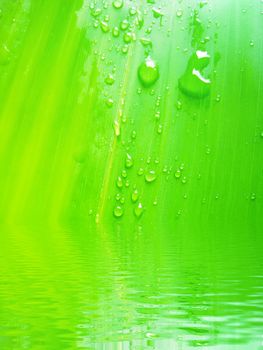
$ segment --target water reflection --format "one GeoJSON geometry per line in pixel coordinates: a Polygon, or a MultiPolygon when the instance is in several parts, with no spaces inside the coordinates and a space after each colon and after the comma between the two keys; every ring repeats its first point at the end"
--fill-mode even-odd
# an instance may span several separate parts
{"type": "Polygon", "coordinates": [[[205,240],[205,233],[197,238],[196,233],[189,233],[188,241],[171,233],[162,239],[157,232],[141,232],[131,235],[124,231],[111,233],[99,232],[97,227],[88,229],[51,232],[17,230],[10,232],[2,230],[0,246],[1,285],[0,290],[1,311],[0,316],[0,349],[7,349],[189,349],[197,347],[201,349],[259,349],[262,342],[263,302],[263,278],[262,271],[263,259],[260,253],[260,237],[254,237],[253,242],[247,233],[239,233],[239,240],[235,234],[227,238],[228,245],[224,245],[225,236],[217,235],[205,240]]]}

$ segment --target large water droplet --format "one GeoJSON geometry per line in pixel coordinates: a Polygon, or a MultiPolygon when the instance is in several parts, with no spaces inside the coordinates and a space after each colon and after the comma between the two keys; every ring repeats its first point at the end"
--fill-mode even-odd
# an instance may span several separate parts
{"type": "Polygon", "coordinates": [[[158,79],[159,77],[159,70],[158,66],[155,62],[151,57],[147,57],[144,62],[140,65],[138,71],[138,75],[139,79],[143,86],[148,87],[152,86],[158,79]]]}
{"type": "Polygon", "coordinates": [[[202,74],[203,69],[207,67],[210,61],[210,57],[206,51],[197,50],[191,57],[189,61],[185,72],[183,76],[179,80],[179,87],[182,92],[187,95],[191,97],[197,98],[201,98],[206,97],[210,93],[211,83],[210,79],[204,77],[202,74]]]}

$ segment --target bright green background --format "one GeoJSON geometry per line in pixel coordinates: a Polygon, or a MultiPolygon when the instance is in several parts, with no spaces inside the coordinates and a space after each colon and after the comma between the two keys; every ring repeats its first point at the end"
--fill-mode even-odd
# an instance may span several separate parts
{"type": "Polygon", "coordinates": [[[256,350],[262,348],[262,302],[263,146],[263,3],[259,1],[210,1],[202,6],[196,1],[125,1],[122,9],[115,9],[110,1],[0,0],[0,225],[0,349],[192,349],[237,349],[256,350]],[[203,98],[193,98],[178,89],[178,81],[185,72],[190,58],[201,47],[212,57],[203,74],[211,79],[210,95],[203,98]],[[158,63],[160,78],[151,88],[144,88],[138,79],[137,70],[148,54],[158,63]],[[111,30],[126,18],[131,26],[114,38],[111,30]],[[134,40],[125,47],[124,33],[133,32],[134,40]],[[144,175],[155,170],[156,179],[148,184],[144,175]],[[113,216],[115,206],[121,206],[123,214],[119,219],[113,216]],[[112,86],[104,82],[108,74],[113,74],[115,80],[112,86]],[[128,153],[134,162],[131,168],[124,167],[128,153]],[[143,208],[142,216],[137,217],[134,212],[140,202],[143,208]],[[139,199],[135,204],[131,199],[134,189],[138,189],[139,199]],[[151,39],[151,45],[142,46],[141,38],[151,39]],[[192,24],[195,10],[201,24],[192,24]],[[116,184],[117,177],[123,178],[121,189],[116,184]],[[176,179],[175,174],[181,166],[181,177],[176,179]],[[131,8],[136,8],[136,14],[131,14],[131,8]]]}

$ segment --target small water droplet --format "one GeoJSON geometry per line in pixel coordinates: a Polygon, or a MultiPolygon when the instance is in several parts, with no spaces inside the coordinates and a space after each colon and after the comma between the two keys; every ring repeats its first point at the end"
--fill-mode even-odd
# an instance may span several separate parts
{"type": "Polygon", "coordinates": [[[181,177],[181,172],[179,168],[175,173],[175,178],[178,179],[181,177]]]}
{"type": "Polygon", "coordinates": [[[254,193],[252,193],[250,197],[250,198],[252,201],[256,200],[256,194],[254,193]]]}
{"type": "Polygon", "coordinates": [[[150,183],[156,180],[157,176],[155,171],[154,170],[150,170],[145,174],[145,178],[146,182],[150,183]]]}
{"type": "Polygon", "coordinates": [[[121,177],[119,175],[116,182],[116,186],[119,188],[122,188],[123,186],[123,182],[121,177]]]}
{"type": "Polygon", "coordinates": [[[124,212],[122,207],[120,206],[116,206],[114,209],[113,213],[116,218],[120,218],[123,214],[124,212]]]}
{"type": "Polygon", "coordinates": [[[133,189],[135,190],[132,192],[131,198],[132,202],[136,202],[138,200],[139,196],[138,190],[137,189],[133,189]]]}
{"type": "Polygon", "coordinates": [[[126,157],[125,164],[126,168],[131,168],[133,165],[133,160],[130,154],[127,154],[126,157]]]}
{"type": "Polygon", "coordinates": [[[120,29],[124,31],[128,29],[130,25],[128,20],[126,19],[124,19],[120,24],[120,29]]]}
{"type": "Polygon", "coordinates": [[[143,175],[144,171],[144,169],[143,168],[139,168],[137,173],[139,176],[143,175]]]}
{"type": "Polygon", "coordinates": [[[128,52],[129,47],[128,46],[126,43],[122,48],[122,52],[123,54],[127,54],[128,52]]]}
{"type": "Polygon", "coordinates": [[[143,63],[139,66],[138,71],[138,76],[141,83],[144,87],[149,87],[151,86],[158,80],[159,76],[159,70],[158,66],[152,58],[148,56],[143,63]]]}
{"type": "Polygon", "coordinates": [[[127,172],[124,168],[122,171],[122,177],[125,178],[127,177],[127,172]]]}
{"type": "Polygon", "coordinates": [[[101,30],[105,33],[109,32],[110,28],[109,29],[109,24],[105,21],[101,21],[100,24],[101,30]]]}
{"type": "Polygon", "coordinates": [[[181,181],[183,184],[186,184],[187,180],[188,179],[184,176],[181,181]]]}
{"type": "Polygon", "coordinates": [[[115,26],[112,30],[112,33],[113,37],[118,37],[119,35],[119,28],[115,26]]]}
{"type": "Polygon", "coordinates": [[[182,17],[183,13],[184,12],[180,9],[176,11],[176,15],[178,18],[182,17]]]}
{"type": "Polygon", "coordinates": [[[142,213],[143,215],[143,209],[144,211],[142,204],[143,203],[138,203],[138,204],[134,209],[134,213],[137,218],[141,217],[142,213]]]}
{"type": "Polygon", "coordinates": [[[129,10],[129,14],[132,16],[136,15],[137,11],[135,7],[131,7],[129,10]]]}
{"type": "Polygon", "coordinates": [[[116,136],[119,137],[120,135],[120,125],[118,121],[116,120],[115,120],[113,125],[114,127],[114,131],[116,136]]]}
{"type": "Polygon", "coordinates": [[[112,4],[115,9],[119,9],[123,7],[123,0],[114,0],[112,4]]]}
{"type": "Polygon", "coordinates": [[[105,79],[106,80],[104,80],[107,85],[113,85],[115,81],[114,76],[112,74],[108,74],[105,79]]]}
{"type": "Polygon", "coordinates": [[[110,108],[113,106],[114,102],[112,98],[108,98],[106,101],[106,105],[110,108]]]}
{"type": "Polygon", "coordinates": [[[163,127],[160,123],[158,126],[157,133],[160,134],[161,134],[163,130],[163,127]]]}
{"type": "Polygon", "coordinates": [[[131,138],[134,139],[136,138],[137,134],[135,130],[133,130],[131,134],[131,138]]]}

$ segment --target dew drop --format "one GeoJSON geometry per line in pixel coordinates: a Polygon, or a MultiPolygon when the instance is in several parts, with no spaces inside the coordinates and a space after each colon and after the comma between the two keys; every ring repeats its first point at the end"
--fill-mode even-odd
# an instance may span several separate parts
{"type": "Polygon", "coordinates": [[[132,193],[131,198],[132,202],[136,202],[138,200],[139,194],[137,189],[135,189],[132,193]]]}
{"type": "Polygon", "coordinates": [[[120,206],[116,206],[114,209],[113,213],[116,218],[120,218],[123,214],[123,208],[120,206]]]}
{"type": "Polygon", "coordinates": [[[101,21],[100,24],[101,30],[105,33],[109,32],[110,29],[108,23],[105,21],[101,21]]]}
{"type": "Polygon", "coordinates": [[[252,193],[250,197],[251,201],[257,200],[256,199],[256,194],[254,193],[252,193]]]}
{"type": "Polygon", "coordinates": [[[123,169],[121,174],[123,178],[126,178],[127,176],[127,171],[124,169],[123,169]]]}
{"type": "Polygon", "coordinates": [[[116,120],[115,120],[113,125],[115,134],[118,138],[120,135],[120,125],[118,121],[116,120]]]}
{"type": "Polygon", "coordinates": [[[128,29],[130,24],[129,25],[129,21],[126,19],[125,19],[121,22],[120,27],[120,29],[124,31],[128,29]]]}
{"type": "Polygon", "coordinates": [[[137,173],[139,176],[143,175],[144,171],[144,169],[143,168],[139,168],[137,173]]]}
{"type": "Polygon", "coordinates": [[[115,9],[119,9],[123,7],[123,0],[114,0],[112,4],[115,9]]]}
{"type": "Polygon", "coordinates": [[[151,86],[158,80],[159,76],[159,70],[158,66],[155,62],[151,57],[147,57],[143,63],[139,66],[138,71],[138,76],[141,83],[144,87],[149,87],[151,86]]]}
{"type": "Polygon", "coordinates": [[[110,108],[113,106],[114,102],[112,98],[108,98],[106,101],[106,105],[110,108]]]}
{"type": "Polygon", "coordinates": [[[127,154],[126,157],[125,164],[126,168],[131,168],[133,165],[133,160],[131,156],[132,155],[127,154]]]}
{"type": "Polygon", "coordinates": [[[182,92],[186,95],[190,97],[197,98],[204,98],[210,93],[211,83],[210,79],[205,78],[202,74],[203,69],[207,67],[210,61],[210,57],[206,51],[197,50],[191,57],[189,61],[185,72],[179,80],[179,87],[182,92]]]}
{"type": "Polygon", "coordinates": [[[119,188],[122,188],[123,186],[123,182],[121,177],[119,175],[116,182],[116,186],[119,188]]]}
{"type": "Polygon", "coordinates": [[[178,179],[181,177],[181,171],[178,169],[175,173],[175,178],[178,179]]]}
{"type": "Polygon", "coordinates": [[[155,171],[154,170],[150,170],[145,174],[145,178],[146,182],[150,183],[156,180],[157,176],[155,171]]]}
{"type": "Polygon", "coordinates": [[[137,203],[139,204],[135,207],[134,212],[134,213],[137,218],[141,217],[142,213],[143,215],[143,209],[144,211],[142,204],[143,203],[137,203]]]}
{"type": "Polygon", "coordinates": [[[112,30],[112,33],[113,37],[118,37],[119,35],[119,28],[118,27],[114,27],[112,30]]]}
{"type": "Polygon", "coordinates": [[[113,85],[115,81],[114,76],[112,74],[108,74],[104,81],[106,81],[104,82],[108,85],[113,85]]]}
{"type": "Polygon", "coordinates": [[[176,15],[178,18],[182,17],[183,13],[184,12],[180,9],[176,11],[176,15]]]}

